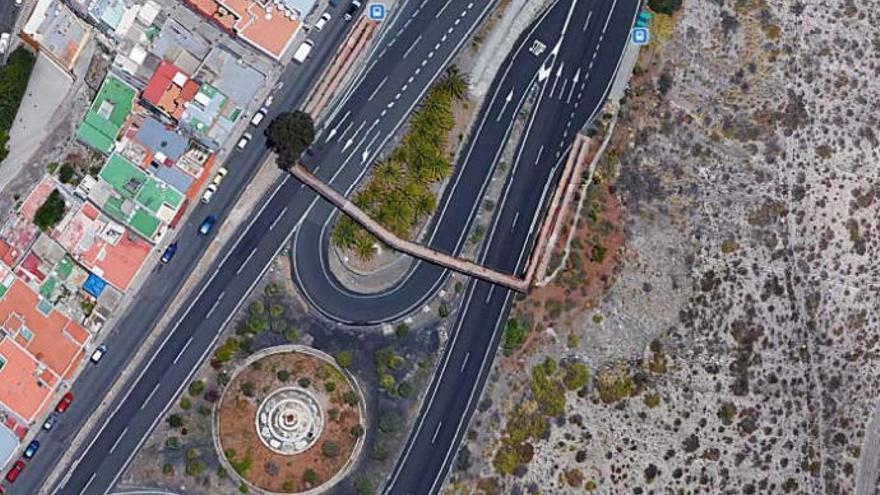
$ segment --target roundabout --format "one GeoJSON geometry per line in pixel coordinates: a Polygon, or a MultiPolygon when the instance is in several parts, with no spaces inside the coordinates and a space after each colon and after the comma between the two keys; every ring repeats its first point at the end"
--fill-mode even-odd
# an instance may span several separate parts
{"type": "Polygon", "coordinates": [[[312,348],[295,345],[286,345],[267,349],[253,355],[237,366],[230,374],[230,380],[215,407],[213,419],[213,438],[221,463],[229,476],[237,477],[255,493],[274,494],[309,494],[323,492],[343,479],[360,453],[363,443],[365,417],[363,396],[353,376],[337,366],[333,358],[312,348]]]}

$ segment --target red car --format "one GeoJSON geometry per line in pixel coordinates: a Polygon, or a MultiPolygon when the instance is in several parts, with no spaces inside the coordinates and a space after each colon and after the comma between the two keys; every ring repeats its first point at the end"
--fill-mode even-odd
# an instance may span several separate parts
{"type": "Polygon", "coordinates": [[[66,392],[62,398],[56,406],[55,411],[58,413],[62,413],[66,411],[71,403],[73,399],[73,394],[70,392],[66,392]]]}
{"type": "Polygon", "coordinates": [[[25,466],[25,463],[21,460],[17,460],[14,464],[5,477],[7,481],[11,483],[15,481],[25,466]]]}

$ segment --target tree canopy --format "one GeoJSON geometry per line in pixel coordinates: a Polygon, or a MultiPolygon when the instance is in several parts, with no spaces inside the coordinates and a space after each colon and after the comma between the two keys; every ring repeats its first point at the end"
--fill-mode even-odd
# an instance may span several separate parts
{"type": "Polygon", "coordinates": [[[273,148],[278,155],[278,163],[280,167],[289,168],[296,164],[302,153],[314,142],[315,132],[312,118],[306,113],[298,110],[292,112],[282,113],[271,122],[266,132],[269,146],[273,148]]]}

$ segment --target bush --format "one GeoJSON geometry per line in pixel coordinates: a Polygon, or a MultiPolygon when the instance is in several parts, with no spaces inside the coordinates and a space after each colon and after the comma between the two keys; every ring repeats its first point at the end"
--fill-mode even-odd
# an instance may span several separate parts
{"type": "Polygon", "coordinates": [[[245,396],[250,397],[254,397],[256,390],[256,385],[250,381],[245,381],[241,386],[241,391],[245,396]]]}
{"type": "Polygon", "coordinates": [[[286,382],[288,381],[290,377],[290,373],[286,370],[281,370],[276,373],[276,375],[277,379],[282,382],[286,382]]]}
{"type": "Polygon", "coordinates": [[[200,459],[195,459],[190,461],[186,465],[186,473],[191,476],[198,476],[202,474],[204,470],[204,464],[200,459]]]}
{"type": "Polygon", "coordinates": [[[648,0],[648,5],[650,9],[658,13],[669,15],[673,14],[680,9],[682,4],[682,0],[648,0]]]}
{"type": "Polygon", "coordinates": [[[398,338],[404,338],[409,335],[410,330],[410,326],[405,323],[400,323],[395,328],[395,333],[398,338]]]}
{"type": "Polygon", "coordinates": [[[219,398],[220,396],[218,391],[214,389],[211,389],[204,394],[204,398],[207,402],[212,403],[216,402],[219,398]]]}
{"type": "Polygon", "coordinates": [[[339,455],[340,451],[339,446],[335,442],[331,441],[325,441],[322,445],[322,454],[326,457],[335,457],[339,455]]]}
{"type": "Polygon", "coordinates": [[[174,472],[173,464],[172,466],[170,463],[167,463],[163,465],[162,470],[163,474],[168,475],[172,475],[174,472]]]}
{"type": "Polygon", "coordinates": [[[393,375],[387,374],[383,374],[379,376],[378,384],[381,390],[389,391],[393,390],[395,385],[395,379],[393,375]]]}
{"type": "Polygon", "coordinates": [[[198,450],[194,448],[191,448],[186,450],[186,459],[191,461],[192,460],[197,459],[200,455],[198,450]]]}
{"type": "Polygon", "coordinates": [[[190,410],[192,407],[192,403],[190,399],[186,397],[182,397],[180,401],[180,406],[182,410],[190,410]]]}
{"type": "Polygon", "coordinates": [[[49,195],[45,201],[38,209],[34,217],[34,222],[42,231],[47,231],[56,225],[63,218],[66,211],[66,203],[58,190],[54,189],[49,195]]]}
{"type": "Polygon", "coordinates": [[[230,337],[214,352],[214,359],[221,363],[230,361],[241,348],[241,345],[237,338],[230,337]]]}
{"type": "Polygon", "coordinates": [[[300,339],[300,331],[294,328],[290,328],[284,332],[284,337],[286,341],[291,343],[296,342],[300,339]]]}
{"type": "Polygon", "coordinates": [[[530,330],[528,325],[524,322],[516,318],[512,318],[507,321],[501,343],[502,349],[505,356],[509,356],[515,351],[521,347],[525,341],[530,330]]]}
{"type": "Polygon", "coordinates": [[[166,439],[165,443],[165,447],[170,450],[179,450],[181,446],[179,438],[175,436],[171,436],[166,439]]]}
{"type": "Polygon", "coordinates": [[[571,362],[564,365],[565,373],[563,377],[563,383],[567,390],[572,391],[577,390],[586,385],[589,379],[589,370],[584,364],[577,362],[571,362]]]}
{"type": "Polygon", "coordinates": [[[203,416],[210,416],[212,411],[211,408],[203,405],[201,405],[198,410],[199,414],[203,416]]]}
{"type": "Polygon", "coordinates": [[[644,396],[643,402],[647,407],[652,408],[657,407],[661,401],[661,396],[657,393],[652,393],[644,396]]]}
{"type": "Polygon", "coordinates": [[[307,468],[303,474],[303,480],[310,485],[314,486],[318,483],[319,479],[317,474],[312,468],[307,468]]]}
{"type": "Polygon", "coordinates": [[[204,382],[200,380],[196,380],[191,383],[188,388],[189,396],[196,397],[202,394],[205,388],[204,382]]]}
{"type": "Polygon", "coordinates": [[[184,422],[180,415],[175,414],[171,414],[166,420],[166,421],[171,428],[179,428],[183,426],[184,422]]]}
{"type": "Polygon", "coordinates": [[[311,383],[309,378],[303,377],[297,381],[297,382],[300,387],[305,388],[309,387],[311,383]]]}
{"type": "Polygon", "coordinates": [[[369,479],[364,477],[360,477],[355,480],[354,484],[356,495],[372,495],[375,491],[375,484],[369,479]]]}
{"type": "Polygon", "coordinates": [[[336,389],[336,383],[331,381],[328,381],[324,383],[325,390],[329,393],[333,393],[336,389]]]}
{"type": "Polygon", "coordinates": [[[346,404],[353,407],[358,404],[358,398],[357,393],[352,390],[350,390],[343,395],[343,399],[346,404]]]}
{"type": "Polygon", "coordinates": [[[371,458],[378,461],[383,461],[388,458],[389,453],[388,449],[384,445],[376,444],[370,454],[371,458]]]}
{"type": "Polygon", "coordinates": [[[600,399],[607,404],[613,403],[621,400],[629,396],[634,389],[635,384],[633,379],[624,365],[620,365],[603,371],[596,378],[596,386],[600,399]]]}
{"type": "Polygon", "coordinates": [[[379,425],[380,432],[381,430],[384,433],[394,433],[399,431],[402,427],[402,419],[396,413],[391,412],[383,414],[380,418],[379,425]]]}
{"type": "Polygon", "coordinates": [[[339,351],[334,354],[334,358],[339,366],[343,368],[351,368],[353,361],[353,355],[352,351],[348,350],[339,351]]]}
{"type": "Polygon", "coordinates": [[[350,433],[352,437],[358,438],[362,436],[365,432],[365,430],[363,426],[359,424],[352,426],[351,430],[350,428],[350,433]]]}

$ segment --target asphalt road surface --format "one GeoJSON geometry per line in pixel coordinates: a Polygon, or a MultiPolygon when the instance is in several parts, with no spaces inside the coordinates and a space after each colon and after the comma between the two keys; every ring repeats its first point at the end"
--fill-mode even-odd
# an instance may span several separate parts
{"type": "Polygon", "coordinates": [[[14,0],[4,0],[0,2],[0,33],[9,33],[10,37],[9,46],[6,53],[0,54],[0,64],[5,63],[6,58],[15,40],[16,32],[14,32],[16,23],[22,9],[22,7],[15,6],[14,0]]]}
{"type": "MultiPolygon", "coordinates": [[[[108,416],[96,419],[90,443],[78,452],[65,477],[53,489],[60,494],[103,493],[111,488],[150,431],[216,341],[217,335],[290,236],[305,212],[316,204],[316,196],[286,175],[264,201],[261,208],[235,237],[234,244],[210,270],[210,274],[154,349],[149,352],[150,359],[124,388],[124,395],[115,399],[108,416]]],[[[75,401],[50,434],[43,435],[40,454],[28,465],[10,493],[35,493],[74,435],[110,387],[113,381],[168,305],[171,298],[213,238],[196,236],[197,226],[208,213],[224,214],[266,151],[265,140],[257,135],[244,151],[234,153],[229,162],[230,173],[210,205],[200,205],[181,231],[180,248],[171,263],[157,268],[122,321],[108,338],[110,352],[99,365],[87,371],[73,387],[75,401]]],[[[446,7],[413,0],[405,5],[372,58],[379,66],[366,71],[343,108],[355,115],[383,119],[382,129],[391,135],[486,11],[490,2],[447,2],[446,7]],[[446,22],[449,42],[440,50],[427,49],[412,70],[418,72],[407,95],[394,99],[396,105],[374,106],[375,115],[359,112],[359,105],[371,102],[363,83],[374,70],[387,70],[403,60],[399,36],[446,22]],[[443,13],[456,7],[455,17],[443,13]],[[448,29],[459,30],[453,38],[448,29]]],[[[293,65],[284,78],[285,84],[272,107],[273,112],[299,106],[307,88],[324,67],[331,45],[321,40],[337,39],[342,28],[342,15],[334,15],[334,19],[315,39],[318,44],[304,67],[293,65]]],[[[353,174],[358,177],[368,161],[349,162],[343,164],[333,163],[317,174],[328,181],[333,176],[353,177],[347,163],[360,169],[353,174]]],[[[361,141],[356,148],[363,153],[361,141]]],[[[315,157],[324,152],[317,148],[315,157]]]]}
{"type": "MultiPolygon", "coordinates": [[[[41,431],[37,438],[41,441],[40,452],[29,463],[13,486],[7,486],[7,493],[28,495],[37,493],[45,478],[55,466],[81,427],[89,420],[89,428],[106,420],[95,421],[91,416],[114,382],[166,310],[172,299],[201,258],[214,237],[197,235],[197,228],[208,214],[218,214],[222,221],[256,171],[256,167],[267,153],[263,130],[279,112],[297,107],[303,102],[309,88],[316,82],[351,24],[343,21],[341,12],[336,12],[332,21],[319,33],[313,31],[308,37],[316,41],[315,47],[305,65],[291,64],[279,80],[285,84],[274,92],[275,99],[266,118],[258,130],[249,129],[254,138],[245,150],[235,150],[224,165],[230,171],[208,206],[200,203],[178,233],[179,248],[171,264],[156,266],[121,320],[105,338],[110,350],[98,365],[89,365],[70,389],[75,397],[72,405],[50,432],[41,431]]],[[[93,479],[93,486],[88,493],[103,493],[111,479],[93,479]],[[99,488],[102,481],[106,487],[99,488]]],[[[190,369],[175,366],[179,382],[190,369]]],[[[160,408],[154,408],[141,414],[159,414],[160,408]]],[[[170,395],[177,386],[169,386],[162,390],[170,395]]],[[[107,459],[125,461],[117,456],[107,455],[107,459]]],[[[58,493],[80,493],[66,488],[58,493]]],[[[189,359],[188,365],[196,367],[196,359],[189,359]]],[[[7,8],[7,3],[3,0],[0,12],[7,8]]],[[[166,337],[171,329],[165,329],[166,337]]],[[[157,401],[153,406],[162,406],[157,401]]]]}

